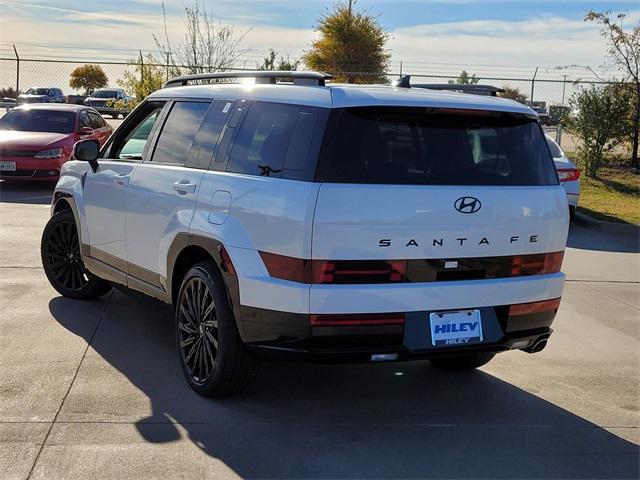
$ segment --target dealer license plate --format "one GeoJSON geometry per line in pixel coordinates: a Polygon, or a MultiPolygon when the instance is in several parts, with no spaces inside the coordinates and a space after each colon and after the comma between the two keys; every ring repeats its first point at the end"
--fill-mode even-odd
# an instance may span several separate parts
{"type": "Polygon", "coordinates": [[[461,311],[435,312],[429,315],[432,344],[433,346],[452,345],[466,345],[480,343],[483,341],[481,317],[479,310],[459,310],[461,311]]]}
{"type": "Polygon", "coordinates": [[[0,171],[16,171],[16,162],[4,161],[0,161],[0,171]]]}

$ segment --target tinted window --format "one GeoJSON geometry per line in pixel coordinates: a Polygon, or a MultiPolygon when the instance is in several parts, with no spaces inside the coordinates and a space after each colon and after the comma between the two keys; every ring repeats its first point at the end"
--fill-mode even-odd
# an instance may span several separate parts
{"type": "Polygon", "coordinates": [[[41,132],[70,133],[74,131],[75,117],[75,112],[55,111],[51,111],[38,109],[28,110],[13,109],[0,118],[0,130],[9,130],[41,132]]]}
{"type": "Polygon", "coordinates": [[[217,148],[224,125],[227,117],[233,109],[234,101],[214,101],[208,111],[196,136],[191,150],[188,155],[187,166],[195,168],[205,169],[209,168],[211,160],[217,148]]]}
{"type": "Polygon", "coordinates": [[[283,166],[293,128],[295,123],[299,108],[299,106],[256,102],[250,108],[241,126],[232,150],[227,171],[257,175],[267,175],[278,172],[283,166]]]}
{"type": "Polygon", "coordinates": [[[90,126],[95,129],[98,129],[103,127],[104,125],[104,121],[101,116],[97,114],[94,112],[88,112],[87,114],[89,117],[90,126]]]}
{"type": "Polygon", "coordinates": [[[187,157],[195,136],[210,105],[209,103],[199,102],[176,102],[173,106],[163,127],[153,155],[152,161],[158,163],[185,164],[187,157]]]}
{"type": "Polygon", "coordinates": [[[548,146],[550,151],[553,158],[559,158],[563,157],[563,154],[560,148],[556,142],[550,138],[549,137],[545,137],[548,146]]]}
{"type": "Polygon", "coordinates": [[[533,120],[500,115],[469,115],[433,113],[418,108],[365,107],[336,110],[332,112],[317,172],[317,181],[356,183],[438,185],[557,185],[554,168],[539,125],[533,120]]]}

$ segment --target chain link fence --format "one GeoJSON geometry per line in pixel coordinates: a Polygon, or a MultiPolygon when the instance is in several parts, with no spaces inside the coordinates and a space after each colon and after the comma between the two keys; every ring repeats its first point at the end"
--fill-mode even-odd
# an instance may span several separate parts
{"type": "MultiPolygon", "coordinates": [[[[6,56],[0,57],[0,88],[12,88],[18,91],[24,91],[31,87],[59,87],[68,95],[83,94],[69,87],[70,74],[75,68],[87,64],[100,65],[108,77],[108,86],[117,88],[126,71],[139,75],[142,70],[139,65],[145,60],[142,56],[130,60],[114,61],[100,61],[33,58],[21,58],[17,51],[14,58],[6,56]]],[[[537,70],[529,77],[525,75],[500,75],[501,68],[496,68],[497,75],[489,73],[485,71],[476,75],[479,84],[486,84],[501,88],[515,88],[526,97],[528,104],[538,111],[548,133],[555,137],[566,150],[573,151],[577,148],[571,135],[563,135],[559,120],[562,109],[566,109],[571,96],[582,88],[597,84],[606,85],[612,83],[598,80],[580,80],[555,72],[556,78],[537,78],[537,70]]],[[[439,70],[436,66],[428,67],[393,61],[385,77],[390,81],[403,75],[411,75],[412,83],[449,83],[455,81],[462,68],[451,67],[439,70]]],[[[256,61],[241,61],[232,69],[243,70],[252,70],[256,68],[256,61]]],[[[163,68],[167,73],[167,79],[170,71],[175,71],[175,65],[143,63],[163,68]]],[[[473,73],[473,66],[466,70],[473,73]]]]}

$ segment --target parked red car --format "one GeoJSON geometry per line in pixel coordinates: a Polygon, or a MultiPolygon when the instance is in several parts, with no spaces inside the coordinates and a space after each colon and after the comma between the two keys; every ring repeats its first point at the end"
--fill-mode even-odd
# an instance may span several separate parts
{"type": "Polygon", "coordinates": [[[42,104],[16,107],[0,118],[0,179],[11,180],[38,180],[53,181],[58,179],[62,164],[70,159],[74,144],[78,141],[88,139],[97,139],[101,145],[105,143],[113,130],[94,109],[79,105],[62,105],[42,104]]]}

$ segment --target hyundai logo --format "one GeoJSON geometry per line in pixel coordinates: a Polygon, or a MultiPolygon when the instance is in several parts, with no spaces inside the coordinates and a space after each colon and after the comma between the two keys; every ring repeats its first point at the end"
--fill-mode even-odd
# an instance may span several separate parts
{"type": "Polygon", "coordinates": [[[461,213],[468,214],[474,213],[480,210],[482,204],[477,198],[465,196],[459,198],[455,201],[454,206],[457,211],[461,213]]]}

